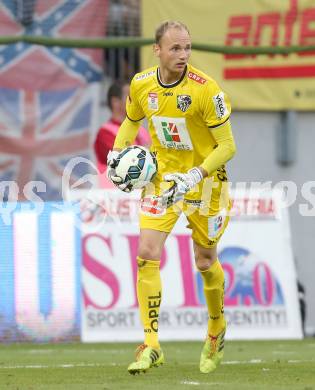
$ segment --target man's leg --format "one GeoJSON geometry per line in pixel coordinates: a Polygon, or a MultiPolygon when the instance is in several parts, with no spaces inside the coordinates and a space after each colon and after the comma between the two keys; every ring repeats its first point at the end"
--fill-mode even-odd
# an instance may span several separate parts
{"type": "Polygon", "coordinates": [[[159,348],[158,335],[158,317],[162,294],[162,290],[160,274],[160,260],[165,241],[169,233],[148,229],[142,229],[140,233],[138,255],[137,259],[138,265],[137,292],[141,319],[144,327],[145,339],[145,344],[155,348],[155,347],[159,348]]]}
{"type": "Polygon", "coordinates": [[[137,261],[138,265],[137,288],[137,293],[141,320],[144,328],[144,344],[138,348],[135,362],[129,365],[128,371],[132,374],[144,372],[149,368],[153,366],[158,366],[164,362],[164,357],[158,341],[158,319],[162,293],[162,289],[160,275],[160,261],[162,250],[168,233],[150,229],[141,229],[140,234],[139,245],[137,261]]]}
{"type": "Polygon", "coordinates": [[[222,359],[223,358],[224,338],[226,325],[224,315],[224,273],[221,265],[217,257],[217,251],[216,246],[209,248],[205,248],[194,242],[194,248],[196,264],[199,270],[203,280],[205,297],[207,305],[209,317],[208,324],[208,329],[206,342],[201,355],[200,366],[200,371],[206,373],[214,371],[222,359]]]}
{"type": "Polygon", "coordinates": [[[194,242],[194,249],[195,253],[196,265],[203,279],[204,293],[208,309],[209,316],[208,327],[208,334],[215,335],[219,333],[225,327],[224,310],[224,272],[220,263],[217,257],[217,250],[215,245],[213,248],[204,248],[194,242]]]}

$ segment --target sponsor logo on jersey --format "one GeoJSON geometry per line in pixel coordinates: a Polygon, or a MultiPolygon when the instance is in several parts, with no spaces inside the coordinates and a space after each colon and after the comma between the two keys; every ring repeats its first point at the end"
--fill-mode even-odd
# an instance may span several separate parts
{"type": "Polygon", "coordinates": [[[191,96],[189,95],[178,95],[177,98],[177,108],[181,110],[182,112],[186,112],[190,105],[191,105],[192,101],[191,96]]]}
{"type": "Polygon", "coordinates": [[[195,208],[203,208],[205,206],[205,202],[202,200],[185,199],[184,198],[184,203],[195,208]]]}
{"type": "Polygon", "coordinates": [[[173,92],[165,92],[164,91],[163,96],[173,96],[173,92]]]}
{"type": "Polygon", "coordinates": [[[214,104],[217,118],[220,119],[221,119],[226,115],[228,114],[228,110],[224,99],[224,94],[225,93],[221,92],[220,93],[212,97],[214,104]]]}
{"type": "Polygon", "coordinates": [[[166,212],[166,210],[162,203],[162,198],[154,195],[149,195],[142,198],[141,203],[141,212],[142,214],[150,216],[155,215],[164,215],[166,212]]]}
{"type": "Polygon", "coordinates": [[[196,74],[192,72],[188,72],[188,78],[189,78],[201,84],[204,84],[207,80],[196,74]]]}
{"type": "Polygon", "coordinates": [[[167,117],[153,116],[152,117],[152,122],[156,131],[157,136],[160,142],[163,147],[168,148],[179,150],[192,150],[193,148],[188,129],[187,130],[186,122],[185,118],[167,117]]]}
{"type": "Polygon", "coordinates": [[[158,97],[157,93],[154,93],[152,92],[148,94],[148,108],[151,110],[158,110],[158,97]]]}
{"type": "Polygon", "coordinates": [[[176,125],[175,123],[169,122],[161,122],[165,140],[168,141],[175,142],[179,142],[181,141],[177,126],[176,125]]]}
{"type": "Polygon", "coordinates": [[[142,80],[146,78],[155,74],[157,72],[154,70],[146,73],[139,74],[138,76],[135,76],[135,80],[137,81],[142,80]]]}
{"type": "Polygon", "coordinates": [[[222,228],[223,228],[227,213],[226,209],[222,209],[217,215],[209,218],[208,221],[208,238],[213,239],[215,239],[217,235],[221,232],[222,228]]]}

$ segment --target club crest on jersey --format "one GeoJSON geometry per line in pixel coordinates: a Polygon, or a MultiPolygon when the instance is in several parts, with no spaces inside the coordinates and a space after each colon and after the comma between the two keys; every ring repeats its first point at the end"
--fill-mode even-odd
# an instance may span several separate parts
{"type": "Polygon", "coordinates": [[[177,98],[177,108],[181,110],[182,112],[186,112],[189,107],[190,106],[192,102],[191,97],[190,95],[178,95],[177,98]]]}
{"type": "Polygon", "coordinates": [[[158,97],[157,93],[154,93],[152,92],[148,94],[148,108],[151,110],[158,110],[158,97]]]}

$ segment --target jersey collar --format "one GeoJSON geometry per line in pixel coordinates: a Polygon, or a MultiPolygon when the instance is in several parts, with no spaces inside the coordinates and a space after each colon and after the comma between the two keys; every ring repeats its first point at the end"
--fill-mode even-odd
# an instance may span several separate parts
{"type": "Polygon", "coordinates": [[[185,69],[182,74],[180,78],[180,79],[175,82],[171,84],[163,84],[163,83],[160,78],[160,75],[159,68],[157,68],[157,80],[160,86],[162,86],[164,88],[172,88],[180,84],[181,82],[184,78],[187,72],[187,64],[185,68],[185,69]]]}

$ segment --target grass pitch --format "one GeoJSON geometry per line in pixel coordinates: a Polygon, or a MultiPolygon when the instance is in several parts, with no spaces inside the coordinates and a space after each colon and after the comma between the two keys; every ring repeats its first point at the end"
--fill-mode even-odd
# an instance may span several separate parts
{"type": "Polygon", "coordinates": [[[135,344],[69,344],[56,345],[48,344],[42,345],[28,344],[0,345],[0,389],[29,390],[41,389],[76,390],[124,390],[197,389],[244,390],[296,390],[315,390],[315,339],[307,339],[302,341],[268,341],[226,342],[224,363],[213,373],[206,375],[199,372],[199,359],[202,343],[193,342],[162,343],[167,364],[158,368],[153,368],[145,374],[132,376],[127,371],[127,365],[132,361],[135,344]]]}

